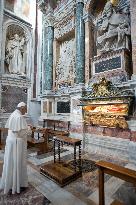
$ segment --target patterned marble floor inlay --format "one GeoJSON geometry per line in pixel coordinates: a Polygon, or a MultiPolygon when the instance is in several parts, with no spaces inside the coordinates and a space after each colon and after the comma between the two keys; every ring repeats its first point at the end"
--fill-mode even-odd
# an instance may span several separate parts
{"type": "Polygon", "coordinates": [[[113,198],[118,200],[126,205],[136,205],[136,185],[135,187],[132,183],[124,182],[115,193],[113,196],[113,198]]]}
{"type": "MultiPolygon", "coordinates": [[[[91,172],[96,170],[97,168],[97,167],[94,161],[86,159],[82,159],[81,162],[81,166],[82,172],[91,172]]],[[[75,161],[73,160],[69,162],[68,165],[73,169],[74,169],[75,161]]],[[[80,166],[80,162],[78,158],[76,161],[77,168],[78,167],[79,169],[80,166]]]]}
{"type": "Polygon", "coordinates": [[[28,188],[24,191],[23,191],[19,194],[15,194],[13,195],[9,193],[10,194],[5,195],[2,190],[1,192],[0,190],[0,205],[10,205],[8,204],[17,205],[34,205],[32,204],[39,205],[49,205],[50,203],[50,201],[44,196],[39,192],[30,184],[29,184],[28,188]]]}
{"type": "MultiPolygon", "coordinates": [[[[33,165],[38,166],[49,161],[52,161],[53,159],[53,153],[52,151],[44,154],[38,155],[37,154],[37,150],[33,149],[29,149],[28,152],[28,159],[27,157],[28,162],[32,163],[33,165]]],[[[68,149],[64,148],[61,148],[61,157],[67,156],[68,155],[72,153],[72,151],[68,149]]],[[[57,151],[56,154],[57,156],[57,151]]]]}

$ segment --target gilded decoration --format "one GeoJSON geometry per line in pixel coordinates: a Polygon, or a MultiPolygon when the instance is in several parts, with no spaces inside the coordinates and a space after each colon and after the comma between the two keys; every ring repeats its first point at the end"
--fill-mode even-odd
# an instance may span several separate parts
{"type": "Polygon", "coordinates": [[[111,81],[106,80],[106,78],[102,78],[99,83],[94,83],[90,92],[85,93],[81,100],[83,108],[84,114],[84,120],[86,124],[104,126],[109,127],[113,127],[128,128],[128,125],[125,117],[129,115],[129,108],[133,98],[134,94],[131,90],[126,90],[123,88],[119,88],[112,84],[111,81]]]}

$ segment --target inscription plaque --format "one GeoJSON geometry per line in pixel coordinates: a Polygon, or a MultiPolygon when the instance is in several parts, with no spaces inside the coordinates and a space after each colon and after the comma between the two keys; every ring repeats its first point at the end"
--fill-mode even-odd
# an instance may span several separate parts
{"type": "Polygon", "coordinates": [[[121,68],[121,56],[117,56],[119,57],[115,57],[111,59],[104,60],[100,62],[94,64],[95,68],[95,73],[98,73],[111,70],[119,68],[121,68]]]}
{"type": "Polygon", "coordinates": [[[61,102],[57,102],[57,113],[70,113],[70,101],[66,102],[59,101],[61,102]]]}

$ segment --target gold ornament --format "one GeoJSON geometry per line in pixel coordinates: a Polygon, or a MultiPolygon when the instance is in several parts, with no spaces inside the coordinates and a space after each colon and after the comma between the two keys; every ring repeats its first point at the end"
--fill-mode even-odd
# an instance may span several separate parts
{"type": "Polygon", "coordinates": [[[118,4],[118,0],[110,0],[113,6],[116,6],[118,4]]]}

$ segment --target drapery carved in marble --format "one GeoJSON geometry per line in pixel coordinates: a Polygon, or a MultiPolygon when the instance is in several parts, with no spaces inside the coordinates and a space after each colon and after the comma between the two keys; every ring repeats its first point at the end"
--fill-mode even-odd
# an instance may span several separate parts
{"type": "Polygon", "coordinates": [[[7,31],[7,36],[5,46],[5,72],[8,73],[12,73],[10,74],[17,73],[22,75],[26,74],[26,64],[27,44],[28,40],[26,39],[25,34],[23,30],[20,30],[16,29],[16,30],[9,28],[7,31]]]}
{"type": "Polygon", "coordinates": [[[97,29],[97,47],[98,51],[103,52],[109,51],[112,50],[116,50],[122,48],[130,49],[130,6],[128,1],[126,1],[125,5],[124,3],[120,3],[124,0],[120,0],[118,5],[113,5],[109,0],[106,4],[102,13],[97,19],[96,23],[97,29]]]}

